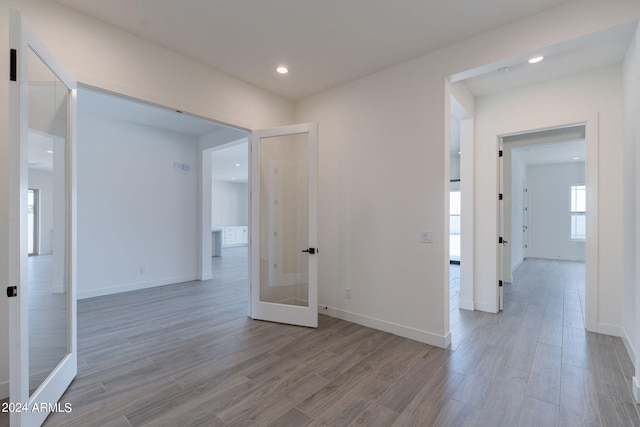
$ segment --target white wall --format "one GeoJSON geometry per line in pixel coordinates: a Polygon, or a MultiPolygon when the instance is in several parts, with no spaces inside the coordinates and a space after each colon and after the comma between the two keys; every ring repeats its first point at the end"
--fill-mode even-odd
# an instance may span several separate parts
{"type": "Polygon", "coordinates": [[[39,189],[39,231],[40,235],[39,246],[39,255],[52,254],[53,207],[53,175],[51,171],[34,169],[30,168],[28,173],[29,175],[29,189],[39,189]]]}
{"type": "Polygon", "coordinates": [[[248,183],[235,183],[223,181],[212,180],[212,218],[213,228],[217,227],[239,225],[248,225],[248,183]]]}
{"type": "Polygon", "coordinates": [[[525,198],[523,188],[527,186],[527,167],[517,152],[509,149],[511,157],[511,195],[510,199],[511,203],[511,230],[510,237],[511,261],[511,274],[520,265],[526,256],[527,251],[524,247],[524,243],[523,228],[524,224],[523,211],[525,204],[525,198]]]}
{"type": "Polygon", "coordinates": [[[83,298],[166,284],[197,279],[199,234],[198,221],[198,138],[119,120],[109,119],[82,112],[80,97],[78,124],[78,139],[83,142],[78,146],[78,297],[83,298]],[[187,164],[192,168],[188,171],[174,168],[174,163],[187,164]]]}
{"type": "Polygon", "coordinates": [[[461,222],[461,247],[460,288],[459,305],[461,309],[474,310],[474,259],[474,201],[473,197],[474,191],[474,142],[473,138],[474,130],[475,99],[464,83],[449,85],[451,93],[451,113],[460,118],[460,158],[461,222]]]}
{"type": "Polygon", "coordinates": [[[640,270],[636,267],[640,261],[640,228],[636,225],[640,219],[640,174],[637,170],[640,166],[640,118],[640,30],[637,29],[626,54],[623,67],[624,120],[625,118],[624,134],[625,159],[623,166],[623,195],[624,201],[623,208],[623,226],[625,230],[623,245],[623,251],[624,255],[623,266],[624,281],[623,286],[623,341],[635,367],[635,372],[632,389],[636,401],[640,401],[640,355],[637,350],[640,343],[640,329],[638,325],[638,309],[640,309],[640,293],[638,289],[640,282],[640,270]]]}
{"type": "Polygon", "coordinates": [[[529,210],[529,238],[528,257],[537,258],[581,261],[585,261],[585,245],[584,241],[571,240],[570,203],[571,199],[570,190],[571,185],[581,185],[585,183],[585,162],[580,162],[560,164],[529,166],[527,173],[528,178],[529,210]]]}
{"type": "MultiPolygon", "coordinates": [[[[310,97],[297,103],[296,121],[318,120],[320,133],[319,206],[320,249],[320,302],[331,314],[442,345],[449,340],[448,310],[447,232],[448,151],[443,148],[447,145],[449,129],[449,89],[444,84],[448,76],[514,56],[524,59],[529,52],[640,17],[640,3],[622,0],[615,4],[593,1],[569,2],[559,7],[310,97]],[[434,230],[434,244],[419,244],[419,231],[434,230]],[[345,288],[351,288],[351,300],[344,299],[345,288]]],[[[602,139],[611,150],[601,152],[603,196],[601,201],[603,233],[600,280],[608,285],[599,296],[601,321],[615,326],[622,323],[616,306],[620,301],[619,276],[621,251],[617,240],[622,236],[617,217],[621,201],[616,172],[622,159],[620,152],[621,100],[620,69],[615,68],[526,90],[533,115],[555,119],[561,114],[602,111],[602,139]]],[[[475,196],[474,299],[479,309],[496,310],[496,166],[497,150],[496,137],[483,134],[476,103],[476,140],[474,180],[475,196]]],[[[496,102],[501,111],[494,115],[490,108],[483,110],[484,119],[509,121],[526,126],[528,114],[505,98],[496,102]]]]}
{"type": "MultiPolygon", "coordinates": [[[[80,82],[154,103],[249,129],[291,124],[293,116],[292,102],[202,65],[175,53],[48,0],[0,0],[0,22],[6,23],[0,34],[0,51],[7,52],[9,47],[7,27],[9,8],[19,9],[31,25],[80,82]]],[[[0,248],[0,269],[2,281],[6,282],[9,227],[7,221],[9,210],[8,176],[9,148],[7,144],[8,126],[8,93],[9,81],[5,78],[0,95],[0,148],[0,201],[0,248]]],[[[8,301],[0,297],[0,313],[7,313],[0,317],[0,397],[8,393],[8,301]]],[[[8,70],[8,55],[0,55],[0,69],[8,70]]]]}
{"type": "MultiPolygon", "coordinates": [[[[599,214],[599,240],[598,289],[597,326],[601,332],[619,334],[622,323],[620,305],[622,301],[622,261],[623,255],[621,242],[623,237],[622,216],[622,177],[620,171],[624,155],[623,145],[622,92],[621,69],[618,65],[499,94],[476,99],[476,138],[478,146],[485,149],[476,151],[476,185],[477,215],[481,218],[490,218],[495,215],[496,207],[489,196],[495,194],[496,160],[492,148],[496,143],[496,136],[508,130],[512,132],[529,130],[586,120],[598,113],[600,147],[598,156],[599,192],[598,206],[599,214]]],[[[476,233],[476,283],[481,290],[475,296],[482,301],[488,302],[494,300],[495,256],[491,251],[484,251],[480,249],[494,239],[495,233],[491,226],[476,233]]]]}

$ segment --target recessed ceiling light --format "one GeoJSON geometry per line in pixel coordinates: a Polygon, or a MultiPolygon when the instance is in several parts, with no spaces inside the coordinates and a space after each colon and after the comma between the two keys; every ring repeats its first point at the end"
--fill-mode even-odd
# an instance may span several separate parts
{"type": "Polygon", "coordinates": [[[235,166],[238,167],[240,166],[240,163],[236,163],[235,166]]]}
{"type": "Polygon", "coordinates": [[[52,154],[53,154],[53,151],[51,150],[47,150],[47,153],[52,154]]]}
{"type": "Polygon", "coordinates": [[[277,73],[282,74],[287,74],[289,70],[288,69],[288,68],[284,66],[280,66],[276,68],[277,73]]]}
{"type": "Polygon", "coordinates": [[[543,60],[545,58],[542,56],[539,56],[532,58],[527,61],[531,64],[537,63],[543,60]]]}
{"type": "Polygon", "coordinates": [[[237,178],[233,177],[230,179],[234,180],[237,178]]]}
{"type": "Polygon", "coordinates": [[[573,157],[573,160],[580,160],[580,157],[573,157]]]}

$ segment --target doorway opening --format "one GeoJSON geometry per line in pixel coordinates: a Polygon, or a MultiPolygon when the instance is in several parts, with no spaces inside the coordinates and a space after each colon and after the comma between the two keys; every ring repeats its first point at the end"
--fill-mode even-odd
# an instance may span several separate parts
{"type": "Polygon", "coordinates": [[[78,92],[78,131],[79,135],[78,166],[79,223],[78,300],[86,298],[211,278],[212,260],[211,178],[210,161],[205,162],[205,150],[247,137],[248,131],[82,85],[78,92]],[[210,166],[207,173],[201,166],[206,163],[210,166]]]}
{"type": "Polygon", "coordinates": [[[501,137],[500,191],[499,204],[499,258],[498,277],[503,283],[500,308],[504,310],[504,304],[508,304],[508,299],[503,295],[514,282],[514,276],[518,284],[535,282],[530,276],[535,270],[530,266],[546,261],[555,261],[557,265],[564,263],[561,268],[581,271],[575,285],[579,297],[582,324],[584,325],[585,303],[585,273],[587,228],[586,223],[587,204],[586,191],[587,172],[586,165],[586,125],[580,125],[526,132],[501,137]]]}
{"type": "Polygon", "coordinates": [[[244,281],[248,280],[249,256],[248,246],[249,238],[250,197],[249,188],[249,162],[250,158],[248,138],[244,137],[235,141],[218,146],[204,151],[202,155],[210,157],[211,166],[210,171],[211,199],[211,220],[210,225],[211,237],[212,275],[220,280],[229,274],[236,276],[229,276],[229,280],[237,280],[241,275],[244,281]]]}

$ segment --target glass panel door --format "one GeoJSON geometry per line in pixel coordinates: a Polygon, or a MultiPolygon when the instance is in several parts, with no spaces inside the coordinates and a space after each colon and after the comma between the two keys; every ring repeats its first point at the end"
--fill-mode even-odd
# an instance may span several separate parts
{"type": "Polygon", "coordinates": [[[11,413],[11,425],[41,425],[77,372],[75,288],[75,218],[74,185],[71,172],[74,159],[74,147],[75,83],[25,23],[18,12],[11,11],[11,47],[14,51],[16,76],[11,85],[11,136],[12,152],[16,157],[10,173],[16,185],[12,188],[11,201],[10,276],[16,287],[15,297],[10,299],[10,402],[22,405],[22,411],[11,413]],[[36,230],[40,238],[35,240],[36,230]]]}
{"type": "Polygon", "coordinates": [[[253,163],[253,190],[252,208],[255,215],[252,219],[252,299],[251,314],[253,318],[307,326],[317,326],[317,281],[316,212],[316,137],[315,124],[305,124],[254,132],[252,149],[253,163]]]}
{"type": "Polygon", "coordinates": [[[28,183],[31,188],[37,186],[48,192],[50,201],[44,214],[48,219],[48,228],[45,232],[50,241],[47,250],[28,259],[28,272],[27,277],[28,289],[29,359],[29,389],[31,394],[40,386],[67,354],[69,327],[67,322],[68,310],[69,261],[68,256],[68,198],[67,137],[69,90],[42,61],[33,50],[29,47],[28,90],[28,122],[29,128],[27,140],[28,170],[28,183]]]}

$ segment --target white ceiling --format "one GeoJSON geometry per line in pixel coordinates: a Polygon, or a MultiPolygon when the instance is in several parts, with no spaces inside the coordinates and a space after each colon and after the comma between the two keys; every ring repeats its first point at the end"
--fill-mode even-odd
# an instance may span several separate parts
{"type": "Polygon", "coordinates": [[[53,171],[53,154],[54,146],[52,137],[30,129],[28,133],[28,167],[32,169],[46,170],[53,171]]]}
{"type": "Polygon", "coordinates": [[[488,64],[477,69],[461,73],[457,76],[453,76],[452,81],[463,81],[469,90],[477,97],[483,96],[574,74],[621,63],[627,50],[637,24],[635,21],[622,25],[610,28],[566,42],[545,48],[539,51],[524,53],[520,56],[508,58],[492,64],[488,64]],[[544,55],[544,60],[534,65],[527,62],[532,56],[544,55]],[[504,71],[505,66],[509,71],[504,71]]]}
{"type": "Polygon", "coordinates": [[[579,140],[567,141],[518,147],[512,149],[523,161],[527,165],[531,166],[551,164],[569,163],[574,162],[585,162],[585,142],[583,138],[579,140]]]}
{"type": "Polygon", "coordinates": [[[232,0],[192,0],[187,2],[172,0],[54,0],[63,4],[252,84],[294,100],[352,80],[564,3],[569,0],[393,0],[232,0]],[[275,67],[285,63],[291,71],[287,76],[276,75],[275,67]]]}
{"type": "Polygon", "coordinates": [[[78,98],[78,109],[83,112],[114,119],[128,121],[197,137],[215,132],[222,132],[237,131],[238,139],[246,136],[246,131],[240,130],[186,114],[182,114],[175,111],[111,94],[82,87],[79,91],[78,98]]]}
{"type": "Polygon", "coordinates": [[[242,142],[231,146],[212,151],[212,180],[240,183],[248,183],[248,164],[249,160],[248,143],[246,139],[242,142]]]}
{"type": "Polygon", "coordinates": [[[568,127],[558,128],[513,135],[503,137],[504,148],[511,147],[514,154],[519,156],[525,164],[530,166],[552,164],[579,162],[584,162],[586,154],[585,135],[586,130],[584,125],[577,125],[568,127]]]}

